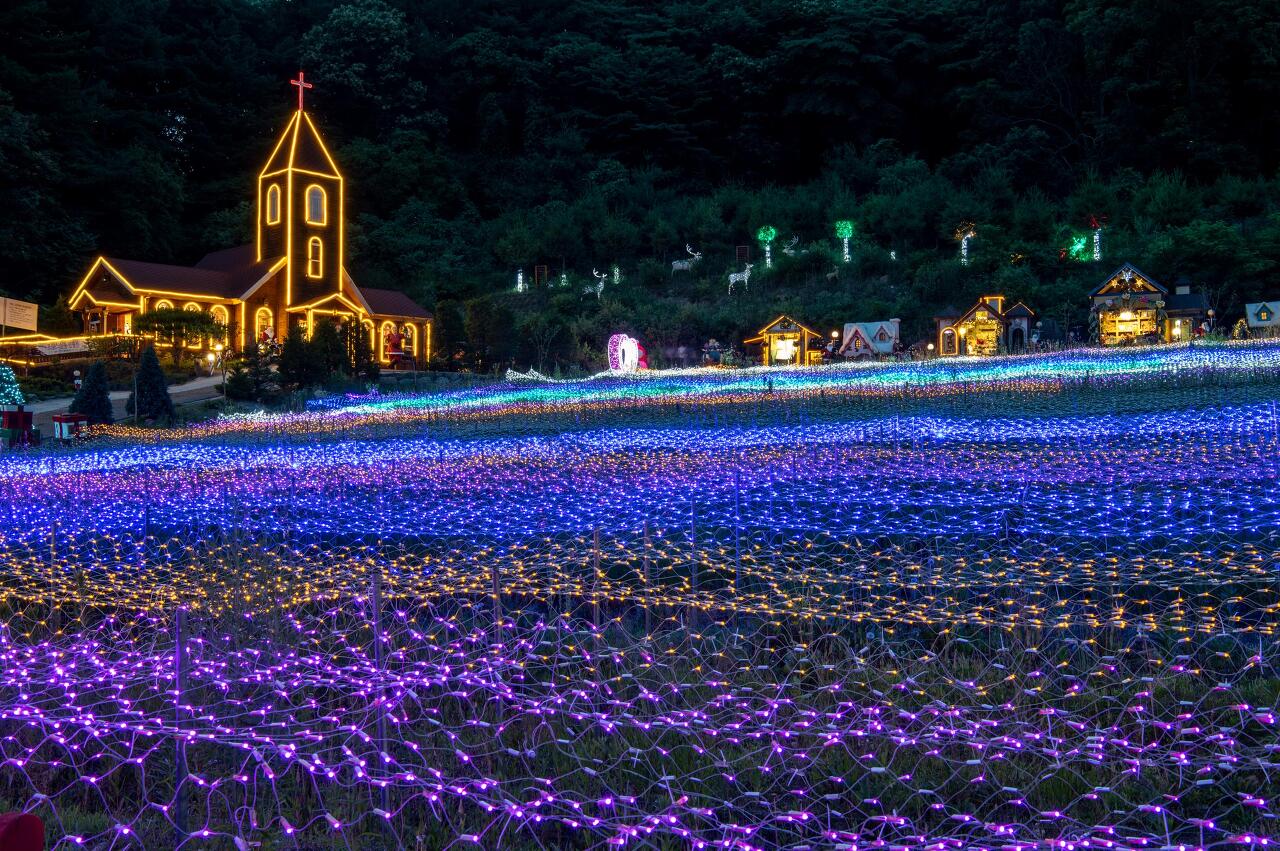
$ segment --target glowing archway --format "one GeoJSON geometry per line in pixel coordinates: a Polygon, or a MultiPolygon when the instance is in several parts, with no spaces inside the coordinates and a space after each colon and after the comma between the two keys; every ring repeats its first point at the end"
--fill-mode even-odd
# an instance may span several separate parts
{"type": "Polygon", "coordinates": [[[216,322],[222,326],[222,331],[214,334],[211,338],[211,343],[215,343],[220,342],[225,345],[229,342],[229,333],[230,315],[228,309],[222,305],[215,305],[210,310],[211,318],[216,322]]]}
{"type": "Polygon", "coordinates": [[[418,332],[416,326],[407,323],[404,327],[403,352],[410,360],[416,361],[417,352],[418,348],[417,343],[418,332]]]}
{"type": "Polygon", "coordinates": [[[648,368],[646,353],[639,341],[626,334],[619,333],[611,336],[608,343],[609,370],[616,372],[628,373],[648,368]]]}
{"type": "Polygon", "coordinates": [[[273,311],[269,308],[264,306],[257,309],[255,313],[255,341],[260,343],[272,340],[275,335],[273,311]]]}
{"type": "Polygon", "coordinates": [[[383,321],[379,329],[379,341],[378,346],[379,360],[384,363],[390,362],[390,353],[388,349],[389,339],[394,330],[395,326],[393,322],[389,321],[383,321]]]}

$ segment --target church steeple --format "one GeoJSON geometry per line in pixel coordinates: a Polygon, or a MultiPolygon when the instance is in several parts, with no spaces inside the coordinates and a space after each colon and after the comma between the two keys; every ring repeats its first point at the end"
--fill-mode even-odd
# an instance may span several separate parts
{"type": "Polygon", "coordinates": [[[345,231],[344,198],[344,180],[308,113],[303,108],[303,93],[312,86],[299,71],[298,79],[290,81],[298,87],[298,108],[283,131],[258,177],[256,251],[258,260],[285,256],[287,260],[285,271],[286,309],[342,290],[345,231]]]}

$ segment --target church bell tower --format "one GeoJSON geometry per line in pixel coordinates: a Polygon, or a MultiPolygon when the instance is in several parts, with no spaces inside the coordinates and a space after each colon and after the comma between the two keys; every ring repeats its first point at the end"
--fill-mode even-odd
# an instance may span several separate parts
{"type": "Polygon", "coordinates": [[[258,177],[256,204],[256,247],[257,261],[285,257],[283,309],[298,307],[341,292],[344,263],[344,180],[304,107],[304,91],[312,86],[300,71],[298,78],[290,82],[298,88],[298,106],[258,177]]]}

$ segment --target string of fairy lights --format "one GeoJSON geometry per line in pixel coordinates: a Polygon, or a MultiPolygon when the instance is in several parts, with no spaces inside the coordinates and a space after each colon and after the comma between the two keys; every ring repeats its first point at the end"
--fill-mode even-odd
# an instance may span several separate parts
{"type": "Polygon", "coordinates": [[[1275,842],[1280,605],[1280,437],[1274,400],[1280,345],[1251,344],[803,371],[692,372],[565,383],[514,382],[460,394],[336,400],[299,415],[230,419],[189,432],[145,434],[114,427],[76,451],[0,457],[0,807],[40,813],[55,847],[606,848],[1256,848],[1275,842]]]}

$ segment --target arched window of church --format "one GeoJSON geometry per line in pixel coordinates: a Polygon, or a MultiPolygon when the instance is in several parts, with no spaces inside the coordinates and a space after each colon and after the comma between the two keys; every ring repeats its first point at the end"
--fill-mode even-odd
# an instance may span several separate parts
{"type": "Polygon", "coordinates": [[[308,241],[307,262],[307,275],[311,278],[319,278],[323,277],[323,250],[322,241],[317,237],[313,237],[308,241]]]}
{"type": "Polygon", "coordinates": [[[406,356],[413,360],[416,357],[417,347],[417,328],[413,325],[407,323],[404,327],[404,332],[403,349],[406,356]]]}
{"type": "MultiPolygon", "coordinates": [[[[188,302],[183,305],[183,312],[201,313],[202,309],[200,305],[194,302],[188,302]]],[[[199,349],[202,345],[202,340],[198,338],[193,338],[186,341],[186,348],[199,349]]]]}
{"type": "Polygon", "coordinates": [[[169,309],[173,309],[174,306],[172,302],[163,299],[155,302],[154,307],[155,310],[169,309]]]}
{"type": "Polygon", "coordinates": [[[324,226],[327,222],[326,195],[324,190],[320,185],[312,184],[307,188],[306,197],[307,223],[324,226]]]}
{"type": "Polygon", "coordinates": [[[271,309],[266,307],[259,307],[255,313],[255,340],[260,343],[268,343],[274,339],[274,324],[273,315],[271,309]]]}
{"type": "Polygon", "coordinates": [[[392,343],[392,337],[395,331],[395,326],[393,322],[388,321],[384,321],[381,325],[380,329],[378,350],[379,354],[379,360],[384,363],[390,363],[390,351],[392,343]]]}
{"type": "Polygon", "coordinates": [[[266,198],[266,220],[268,224],[279,224],[281,216],[280,210],[281,206],[281,191],[278,184],[273,184],[268,187],[266,198]]]}
{"type": "Polygon", "coordinates": [[[215,333],[211,338],[211,343],[216,343],[220,342],[226,345],[229,341],[228,337],[229,327],[229,312],[225,306],[217,305],[210,309],[211,318],[222,327],[221,331],[215,333]]]}

